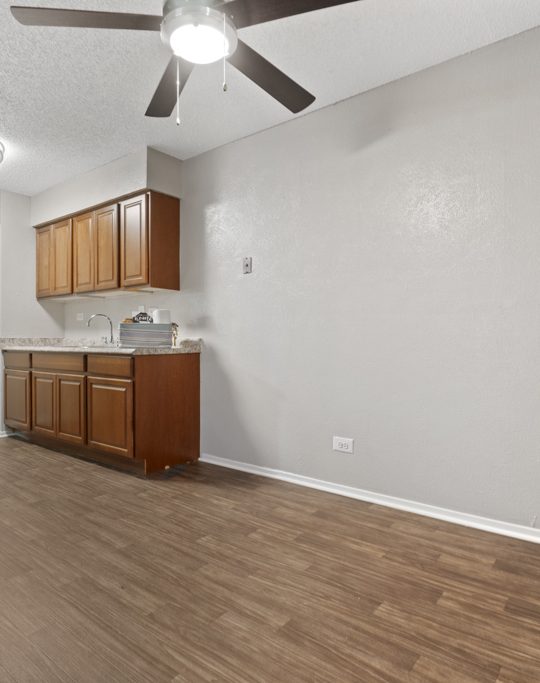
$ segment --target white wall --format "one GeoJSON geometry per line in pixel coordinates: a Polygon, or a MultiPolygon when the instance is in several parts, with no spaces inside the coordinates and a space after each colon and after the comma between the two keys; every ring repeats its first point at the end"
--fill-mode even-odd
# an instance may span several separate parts
{"type": "Polygon", "coordinates": [[[181,161],[151,148],[143,147],[133,153],[115,160],[110,163],[50,188],[32,197],[31,206],[31,225],[38,225],[101,203],[145,188],[149,188],[177,196],[181,189],[181,161]]]}
{"type": "Polygon", "coordinates": [[[106,165],[76,177],[66,182],[48,189],[32,197],[31,208],[31,225],[37,225],[78,211],[104,202],[111,198],[122,196],[146,187],[147,179],[147,148],[143,147],[133,153],[115,160],[106,165]]]}
{"type": "MultiPolygon", "coordinates": [[[[184,165],[182,224],[182,294],[154,298],[156,304],[170,307],[187,336],[203,336],[203,449],[207,453],[526,525],[539,510],[540,444],[540,134],[540,33],[538,29],[188,161],[184,165]],[[333,434],[356,438],[356,452],[352,457],[331,452],[333,434]],[[254,275],[241,276],[241,257],[254,256],[254,275]]],[[[66,324],[70,334],[83,332],[74,320],[80,304],[66,308],[66,324]]],[[[119,303],[100,306],[119,317],[126,307],[119,303]]]]}
{"type": "Polygon", "coordinates": [[[177,159],[152,148],[147,148],[147,187],[170,195],[180,197],[182,193],[182,162],[177,159]]]}
{"type": "MultiPolygon", "coordinates": [[[[0,191],[0,337],[38,336],[61,337],[64,331],[64,307],[55,303],[44,304],[37,301],[35,297],[35,236],[30,219],[30,198],[22,195],[0,191]]],[[[0,411],[0,433],[4,431],[3,411],[0,411]]],[[[0,405],[3,405],[3,382],[0,382],[0,405]]]]}
{"type": "Polygon", "coordinates": [[[1,191],[0,198],[0,336],[7,337],[19,336],[28,337],[62,337],[64,332],[64,308],[61,304],[37,301],[35,297],[35,234],[30,217],[30,198],[22,195],[1,191]]]}

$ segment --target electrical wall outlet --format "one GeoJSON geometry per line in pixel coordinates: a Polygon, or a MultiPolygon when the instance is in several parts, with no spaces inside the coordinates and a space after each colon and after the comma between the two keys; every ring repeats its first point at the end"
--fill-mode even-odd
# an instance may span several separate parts
{"type": "Polygon", "coordinates": [[[83,322],[84,320],[84,314],[82,313],[77,313],[76,316],[76,320],[79,322],[83,322]]]}
{"type": "Polygon", "coordinates": [[[350,438],[334,436],[333,439],[333,450],[336,451],[350,454],[354,453],[354,439],[350,438]]]}
{"type": "Polygon", "coordinates": [[[245,257],[243,260],[243,274],[251,274],[252,272],[252,257],[245,257]]]}

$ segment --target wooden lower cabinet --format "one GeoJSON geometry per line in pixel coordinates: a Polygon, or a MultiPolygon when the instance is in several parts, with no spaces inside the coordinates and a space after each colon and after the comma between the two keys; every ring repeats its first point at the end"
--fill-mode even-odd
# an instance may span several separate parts
{"type": "Polygon", "coordinates": [[[42,372],[32,372],[32,427],[33,431],[48,437],[56,437],[56,376],[54,373],[42,372]]]}
{"type": "Polygon", "coordinates": [[[86,428],[86,378],[82,375],[58,374],[50,372],[34,372],[32,374],[32,431],[41,435],[80,445],[84,445],[86,428]]]}
{"type": "Polygon", "coordinates": [[[75,444],[81,445],[85,444],[86,430],[86,380],[84,376],[66,374],[57,376],[56,383],[56,421],[57,425],[56,438],[75,444]]]}
{"type": "Polygon", "coordinates": [[[88,445],[93,448],[125,457],[133,457],[133,381],[125,379],[114,379],[99,377],[88,377],[88,445]]]}
{"type": "Polygon", "coordinates": [[[200,404],[200,379],[199,354],[114,355],[65,352],[45,352],[37,350],[30,352],[4,351],[4,419],[7,426],[19,432],[25,432],[24,438],[49,448],[147,475],[182,463],[193,462],[199,458],[200,404]]]}
{"type": "Polygon", "coordinates": [[[7,426],[13,429],[25,431],[30,430],[31,424],[31,383],[29,371],[6,369],[4,373],[4,421],[7,426]]]}

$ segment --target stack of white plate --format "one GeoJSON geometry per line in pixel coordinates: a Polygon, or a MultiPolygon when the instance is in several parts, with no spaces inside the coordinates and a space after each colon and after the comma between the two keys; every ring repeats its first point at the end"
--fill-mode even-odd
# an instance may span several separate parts
{"type": "Polygon", "coordinates": [[[120,347],[163,347],[172,345],[172,324],[141,323],[121,323],[119,330],[120,347]]]}

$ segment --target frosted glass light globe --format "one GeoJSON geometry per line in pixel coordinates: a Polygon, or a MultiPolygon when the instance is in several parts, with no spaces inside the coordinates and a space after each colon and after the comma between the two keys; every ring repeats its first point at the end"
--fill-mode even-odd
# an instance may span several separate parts
{"type": "Polygon", "coordinates": [[[218,61],[229,54],[229,42],[222,32],[218,30],[213,26],[186,24],[174,30],[170,38],[170,44],[174,54],[190,62],[197,64],[209,64],[218,61]]]}
{"type": "Polygon", "coordinates": [[[209,7],[194,7],[190,5],[174,9],[165,16],[161,29],[161,35],[163,42],[169,45],[176,56],[195,64],[210,64],[233,54],[236,49],[238,41],[235,27],[229,18],[222,12],[209,7]]]}

